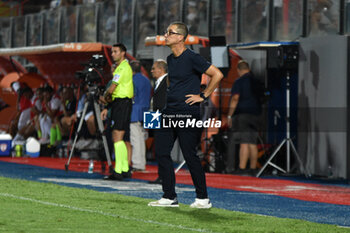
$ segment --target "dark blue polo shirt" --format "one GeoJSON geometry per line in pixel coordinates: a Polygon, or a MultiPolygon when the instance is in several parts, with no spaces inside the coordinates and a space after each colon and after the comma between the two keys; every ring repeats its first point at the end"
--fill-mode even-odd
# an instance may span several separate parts
{"type": "Polygon", "coordinates": [[[239,100],[237,106],[235,110],[234,115],[244,113],[258,115],[261,113],[261,105],[259,99],[258,93],[256,93],[257,87],[257,81],[254,81],[254,77],[252,73],[251,74],[250,72],[245,74],[239,78],[235,81],[231,90],[231,92],[232,96],[236,94],[239,94],[239,100]]]}
{"type": "Polygon", "coordinates": [[[186,49],[180,56],[176,57],[172,54],[167,57],[168,69],[168,74],[170,85],[168,89],[167,98],[167,105],[166,110],[167,112],[178,113],[199,114],[199,103],[191,105],[185,103],[187,97],[184,97],[188,94],[200,94],[200,86],[202,74],[209,68],[211,64],[205,59],[190,49],[186,49]]]}

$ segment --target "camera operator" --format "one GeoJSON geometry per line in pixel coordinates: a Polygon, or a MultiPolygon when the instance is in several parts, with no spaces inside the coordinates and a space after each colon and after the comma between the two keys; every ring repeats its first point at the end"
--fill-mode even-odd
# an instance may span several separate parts
{"type": "MultiPolygon", "coordinates": [[[[84,121],[85,119],[87,129],[90,136],[95,136],[96,134],[96,126],[94,112],[93,107],[92,105],[88,105],[87,109],[86,114],[84,117],[84,121]]],[[[79,118],[81,114],[82,114],[85,102],[88,101],[88,97],[90,94],[88,88],[89,85],[86,85],[81,88],[82,94],[78,103],[77,115],[79,118]]]]}
{"type": "Polygon", "coordinates": [[[105,92],[104,99],[109,103],[106,108],[101,113],[101,119],[104,120],[107,118],[108,108],[111,108],[111,118],[112,138],[114,143],[115,155],[115,168],[113,173],[109,177],[109,179],[118,180],[123,180],[123,173],[129,173],[128,154],[126,145],[123,139],[125,132],[129,128],[131,115],[133,91],[132,70],[126,58],[126,48],[123,44],[119,43],[112,46],[112,57],[116,64],[116,68],[113,73],[112,83],[105,92]]]}

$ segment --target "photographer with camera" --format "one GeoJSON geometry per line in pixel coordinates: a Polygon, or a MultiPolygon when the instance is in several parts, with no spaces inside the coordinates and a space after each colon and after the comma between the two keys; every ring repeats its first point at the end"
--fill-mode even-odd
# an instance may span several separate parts
{"type": "Polygon", "coordinates": [[[104,120],[107,118],[108,108],[111,108],[111,119],[112,137],[114,145],[115,155],[115,168],[112,174],[107,178],[114,180],[122,180],[124,174],[129,172],[128,155],[126,144],[123,139],[125,132],[129,128],[132,108],[132,100],[134,93],[132,75],[132,70],[126,58],[126,48],[123,44],[119,43],[112,46],[112,57],[116,64],[116,68],[113,73],[112,83],[106,91],[105,90],[104,98],[108,104],[106,109],[101,112],[101,119],[104,120]]]}

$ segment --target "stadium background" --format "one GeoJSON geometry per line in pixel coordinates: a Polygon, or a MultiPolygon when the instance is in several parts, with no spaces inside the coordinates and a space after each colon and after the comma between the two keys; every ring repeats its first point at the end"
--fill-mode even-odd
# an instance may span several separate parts
{"type": "MultiPolygon", "coordinates": [[[[108,54],[107,48],[116,41],[124,43],[128,48],[129,56],[141,60],[145,73],[149,73],[153,60],[165,56],[169,51],[158,43],[156,35],[162,35],[169,23],[176,20],[184,21],[189,27],[189,32],[197,38],[199,44],[188,45],[199,53],[201,47],[208,47],[210,36],[225,36],[226,44],[230,49],[230,68],[221,85],[212,96],[212,100],[221,111],[224,125],[226,121],[226,107],[230,95],[229,90],[237,75],[234,66],[241,57],[252,63],[252,68],[270,89],[270,97],[264,130],[264,141],[269,144],[278,144],[285,136],[285,88],[284,73],[275,70],[270,72],[267,55],[259,45],[249,54],[242,50],[235,49],[238,44],[248,45],[261,42],[280,42],[289,41],[299,43],[300,58],[298,62],[300,68],[293,71],[291,85],[291,132],[302,158],[307,164],[313,174],[326,176],[330,174],[336,177],[350,178],[350,165],[347,129],[347,103],[348,53],[344,46],[347,47],[347,36],[350,29],[350,3],[345,0],[223,0],[181,0],[177,1],[159,0],[136,0],[76,1],[72,0],[54,1],[37,1],[33,0],[19,1],[6,0],[0,3],[0,31],[1,78],[15,71],[26,72],[39,70],[48,81],[56,85],[60,83],[77,82],[73,77],[74,72],[82,68],[79,63],[86,60],[94,53],[108,54]],[[102,47],[93,51],[78,53],[50,52],[52,56],[37,59],[41,46],[47,49],[63,43],[66,49],[77,43],[97,43],[102,47]],[[281,118],[274,124],[276,110],[280,111],[281,118]],[[301,119],[304,115],[310,117],[306,125],[301,119]],[[16,62],[16,71],[9,60],[10,56],[16,62]],[[341,63],[334,62],[339,56],[338,49],[341,53],[341,63]],[[319,96],[334,96],[326,101],[319,96]],[[323,51],[323,46],[332,46],[327,51],[323,51]],[[66,73],[61,67],[71,66],[66,73]],[[341,120],[333,119],[332,115],[340,116],[341,120]],[[327,91],[330,84],[335,87],[327,91]],[[297,111],[304,107],[306,111],[297,111]],[[337,79],[330,79],[334,75],[337,79]]],[[[6,127],[7,123],[2,116],[1,124],[6,127]]],[[[8,109],[1,114],[9,115],[8,109]]]]}
{"type": "MultiPolygon", "coordinates": [[[[321,175],[321,180],[298,178],[287,179],[278,177],[262,179],[225,175],[209,174],[209,191],[216,207],[232,210],[288,218],[299,218],[314,222],[325,223],[349,227],[349,197],[350,157],[348,129],[349,77],[349,62],[350,2],[346,0],[152,0],[66,1],[51,1],[27,0],[23,1],[3,0],[0,5],[0,80],[14,72],[26,73],[32,71],[40,71],[43,75],[43,69],[54,71],[74,62],[69,74],[61,74],[54,77],[54,72],[45,73],[44,79],[54,85],[69,82],[78,82],[69,75],[83,68],[77,63],[85,61],[95,53],[108,54],[108,47],[119,40],[128,47],[129,59],[138,58],[144,66],[144,72],[148,74],[154,58],[162,54],[166,54],[165,47],[158,45],[156,35],[162,35],[169,23],[176,20],[184,21],[190,27],[190,34],[196,36],[199,42],[188,46],[199,52],[201,47],[208,47],[210,36],[225,36],[226,43],[230,49],[230,68],[221,87],[212,98],[217,105],[222,101],[222,119],[226,120],[225,111],[231,86],[237,75],[234,70],[235,64],[241,57],[256,62],[253,68],[262,73],[262,79],[268,75],[280,77],[279,73],[268,72],[266,68],[267,55],[260,46],[262,42],[276,42],[291,41],[300,43],[299,69],[292,80],[292,107],[300,106],[313,110],[309,120],[312,126],[299,126],[304,119],[296,110],[292,112],[292,132],[303,160],[315,176],[321,175]],[[88,43],[95,49],[77,53],[74,49],[80,43],[88,43]],[[39,57],[40,49],[53,49],[60,49],[49,57],[39,57]],[[249,53],[244,49],[235,49],[237,45],[257,47],[249,53]],[[249,198],[254,195],[254,202],[249,198]],[[341,123],[335,126],[332,122],[341,123]],[[51,62],[52,57],[58,58],[51,62]],[[309,127],[306,132],[304,127],[309,127]]],[[[62,161],[48,158],[47,160],[15,159],[3,157],[0,163],[0,175],[4,177],[17,178],[43,182],[49,182],[76,187],[155,199],[159,197],[159,191],[151,193],[153,186],[145,190],[122,190],[123,184],[101,188],[100,174],[87,175],[87,161],[78,161],[72,164],[72,170],[84,173],[64,173],[62,161]]],[[[266,140],[277,144],[285,135],[285,122],[283,118],[274,129],[273,118],[268,120],[266,140]]],[[[285,107],[285,82],[275,83],[271,100],[276,108],[285,107]]],[[[178,175],[179,187],[184,190],[192,188],[188,173],[181,171],[178,175]]],[[[156,168],[151,165],[149,174],[135,174],[133,178],[138,180],[153,180],[156,176],[156,168]]],[[[1,124],[6,127],[9,112],[4,110],[0,115],[1,124]]],[[[179,201],[186,204],[190,203],[193,197],[187,194],[179,201]]],[[[2,200],[9,197],[7,191],[0,189],[2,200]]],[[[2,96],[9,93],[2,89],[2,96]]]]}

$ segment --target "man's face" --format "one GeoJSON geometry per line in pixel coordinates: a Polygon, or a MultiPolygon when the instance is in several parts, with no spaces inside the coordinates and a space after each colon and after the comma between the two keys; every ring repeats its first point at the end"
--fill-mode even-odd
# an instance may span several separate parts
{"type": "Polygon", "coordinates": [[[241,70],[237,68],[237,72],[239,77],[242,76],[242,72],[243,74],[242,70],[241,70]]]}
{"type": "Polygon", "coordinates": [[[72,96],[72,95],[73,92],[71,88],[65,87],[62,91],[62,99],[66,100],[70,100],[72,96]]]}
{"type": "Polygon", "coordinates": [[[31,99],[33,95],[33,93],[29,91],[27,91],[23,93],[23,96],[27,98],[27,99],[31,99]]]}
{"type": "Polygon", "coordinates": [[[51,96],[52,96],[50,92],[46,91],[44,91],[43,94],[43,98],[45,102],[47,102],[51,100],[51,96]]]}
{"type": "Polygon", "coordinates": [[[156,65],[158,64],[153,64],[152,68],[151,69],[151,73],[153,78],[157,79],[162,76],[164,72],[156,65]]]}
{"type": "Polygon", "coordinates": [[[125,53],[126,52],[121,51],[119,47],[112,47],[112,57],[114,61],[118,63],[124,59],[125,53]]]}
{"type": "Polygon", "coordinates": [[[177,30],[177,26],[175,25],[170,25],[167,29],[167,30],[164,35],[166,44],[167,46],[171,46],[171,45],[179,43],[179,42],[183,41],[184,37],[184,36],[180,34],[177,30]]]}
{"type": "Polygon", "coordinates": [[[38,99],[42,100],[43,98],[43,91],[38,89],[36,92],[36,94],[38,98],[38,99]]]}

